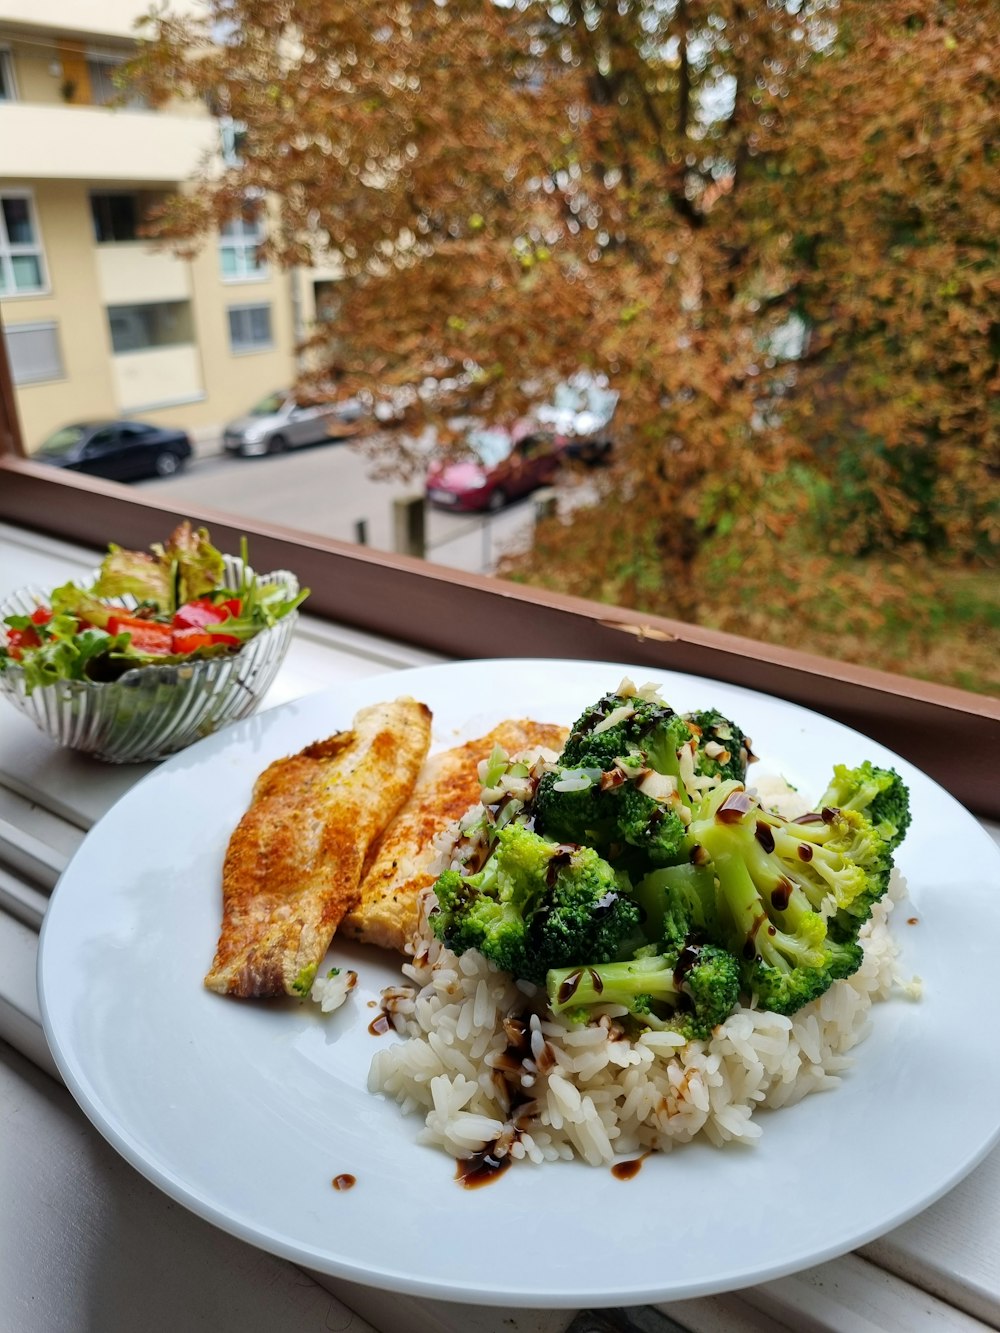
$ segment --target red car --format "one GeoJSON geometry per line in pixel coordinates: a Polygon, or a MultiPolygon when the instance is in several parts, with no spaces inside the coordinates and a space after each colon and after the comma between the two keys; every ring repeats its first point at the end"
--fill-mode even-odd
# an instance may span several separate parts
{"type": "Polygon", "coordinates": [[[539,433],[525,423],[509,431],[496,426],[471,432],[465,442],[473,455],[468,458],[451,460],[444,458],[430,462],[426,480],[426,496],[433,505],[461,511],[478,510],[496,512],[508,502],[552,482],[558,470],[562,449],[551,435],[539,433]]]}

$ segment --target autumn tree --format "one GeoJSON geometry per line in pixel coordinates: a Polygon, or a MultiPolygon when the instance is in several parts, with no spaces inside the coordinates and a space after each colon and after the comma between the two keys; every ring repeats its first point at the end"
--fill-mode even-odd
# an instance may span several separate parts
{"type": "MultiPolygon", "coordinates": [[[[996,50],[1000,16],[994,0],[628,0],[499,5],[463,0],[372,5],[331,0],[214,0],[202,22],[158,14],[133,75],[149,97],[198,96],[242,128],[239,160],[220,172],[208,163],[196,186],[173,199],[159,222],[162,236],[184,246],[256,199],[276,200],[267,248],[273,261],[294,266],[332,255],[342,273],[335,320],[313,339],[322,373],[381,395],[436,379],[440,394],[409,399],[407,424],[446,423],[458,406],[494,421],[517,416],[559,379],[583,367],[607,374],[620,393],[617,465],[596,479],[599,507],[582,507],[544,533],[528,574],[586,594],[696,618],[703,607],[697,561],[706,544],[741,526],[780,535],[803,507],[787,503],[791,477],[809,476],[813,503],[834,547],[856,552],[905,541],[981,556],[996,550],[997,226],[996,50]]],[[[406,432],[392,436],[395,464],[406,463],[406,432]]]]}

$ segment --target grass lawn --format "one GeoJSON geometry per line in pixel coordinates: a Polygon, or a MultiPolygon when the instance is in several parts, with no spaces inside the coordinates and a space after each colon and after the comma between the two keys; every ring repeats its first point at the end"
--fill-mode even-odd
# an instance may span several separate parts
{"type": "Polygon", "coordinates": [[[772,524],[756,513],[704,545],[697,558],[691,581],[697,603],[695,613],[683,614],[649,535],[633,534],[632,541],[607,543],[597,522],[577,522],[570,528],[552,519],[537,527],[533,551],[502,561],[501,574],[521,582],[697,623],[756,639],[992,696],[1000,696],[1000,569],[933,559],[920,549],[857,558],[827,551],[813,524],[801,515],[772,524]]]}
{"type": "Polygon", "coordinates": [[[716,545],[701,557],[705,596],[697,618],[705,625],[852,662],[989,695],[1000,695],[1000,571],[935,562],[925,554],[856,558],[840,557],[793,547],[787,538],[766,549],[716,545]]]}

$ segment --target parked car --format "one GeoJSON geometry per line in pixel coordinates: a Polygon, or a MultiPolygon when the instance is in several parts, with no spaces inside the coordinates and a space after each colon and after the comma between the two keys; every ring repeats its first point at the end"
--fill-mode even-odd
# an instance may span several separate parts
{"type": "Polygon", "coordinates": [[[438,506],[455,510],[483,510],[494,513],[510,501],[549,483],[554,479],[560,465],[561,449],[551,435],[531,429],[530,423],[522,423],[509,430],[497,426],[471,431],[465,442],[473,455],[467,459],[432,458],[426,477],[426,495],[430,502],[438,506]]]}
{"type": "Polygon", "coordinates": [[[290,390],[280,390],[268,394],[252,407],[246,415],[226,424],[223,437],[223,448],[228,453],[243,456],[255,456],[280,453],[295,446],[318,443],[349,434],[366,412],[362,403],[355,398],[311,406],[299,403],[290,390]]]}
{"type": "Polygon", "coordinates": [[[114,480],[129,481],[151,476],[168,477],[177,473],[192,454],[191,438],[182,430],[161,428],[135,419],[78,423],[65,426],[46,439],[34,456],[37,460],[67,469],[114,480]]]}
{"type": "Polygon", "coordinates": [[[539,424],[552,431],[567,456],[590,462],[599,462],[609,454],[613,446],[612,425],[619,398],[619,393],[609,387],[604,377],[581,372],[555,388],[552,401],[537,408],[534,415],[539,424]]]}

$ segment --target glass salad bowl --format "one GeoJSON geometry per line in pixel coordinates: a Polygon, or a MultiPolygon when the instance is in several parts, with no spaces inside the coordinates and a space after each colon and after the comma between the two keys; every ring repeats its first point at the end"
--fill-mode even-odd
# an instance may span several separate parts
{"type": "MultiPolygon", "coordinates": [[[[161,759],[253,712],[269,688],[288,650],[298,614],[294,609],[231,653],[183,662],[145,665],[128,670],[115,681],[64,680],[27,690],[24,673],[13,662],[0,672],[0,692],[55,743],[111,763],[129,763],[161,759]]],[[[28,586],[15,591],[0,602],[0,622],[9,615],[29,615],[47,600],[47,590],[28,586]]],[[[245,577],[254,575],[240,558],[225,555],[224,587],[237,591],[245,577]]],[[[259,582],[279,585],[292,598],[300,590],[296,576],[283,570],[256,577],[259,582]]],[[[105,599],[131,611],[137,603],[131,596],[105,599]]]]}

